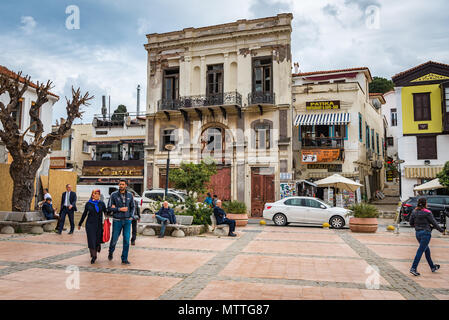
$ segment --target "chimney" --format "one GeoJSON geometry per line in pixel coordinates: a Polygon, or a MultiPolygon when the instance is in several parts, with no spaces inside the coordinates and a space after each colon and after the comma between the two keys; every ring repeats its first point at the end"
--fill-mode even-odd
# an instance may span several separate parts
{"type": "Polygon", "coordinates": [[[299,64],[300,63],[296,62],[294,64],[294,73],[297,74],[299,73],[299,64]]]}
{"type": "Polygon", "coordinates": [[[140,112],[140,85],[138,85],[137,88],[137,116],[139,116],[140,112]]]}
{"type": "Polygon", "coordinates": [[[105,120],[107,112],[106,105],[106,97],[104,94],[102,97],[102,105],[101,112],[103,116],[103,120],[105,120]]]}

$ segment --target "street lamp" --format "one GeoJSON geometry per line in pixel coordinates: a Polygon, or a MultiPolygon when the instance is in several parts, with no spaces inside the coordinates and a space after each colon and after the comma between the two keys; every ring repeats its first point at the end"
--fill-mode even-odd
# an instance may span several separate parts
{"type": "Polygon", "coordinates": [[[164,199],[166,200],[168,195],[168,191],[169,175],[170,154],[170,150],[171,151],[175,149],[175,145],[173,144],[167,144],[163,147],[168,151],[168,155],[166,169],[166,179],[165,192],[164,199]]]}

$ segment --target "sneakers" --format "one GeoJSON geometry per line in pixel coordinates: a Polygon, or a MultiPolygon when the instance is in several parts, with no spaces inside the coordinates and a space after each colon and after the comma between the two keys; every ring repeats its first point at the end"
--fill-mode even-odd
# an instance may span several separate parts
{"type": "Polygon", "coordinates": [[[109,253],[108,258],[109,261],[112,261],[113,259],[113,254],[111,253],[109,253]]]}
{"type": "Polygon", "coordinates": [[[435,272],[440,269],[440,265],[437,264],[436,263],[432,269],[431,267],[431,271],[434,272],[435,272]]]}
{"type": "Polygon", "coordinates": [[[122,264],[126,265],[130,265],[130,262],[128,261],[122,261],[122,264]]]}
{"type": "Polygon", "coordinates": [[[421,274],[419,273],[414,269],[410,269],[410,273],[414,275],[414,276],[418,276],[421,274]]]}

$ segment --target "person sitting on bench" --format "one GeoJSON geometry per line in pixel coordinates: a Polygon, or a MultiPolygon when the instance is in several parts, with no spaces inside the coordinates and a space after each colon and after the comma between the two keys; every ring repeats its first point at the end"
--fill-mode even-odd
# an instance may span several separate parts
{"type": "Polygon", "coordinates": [[[176,216],[174,215],[174,211],[171,207],[170,209],[167,201],[163,201],[163,205],[159,211],[154,215],[153,214],[153,219],[154,217],[158,220],[156,221],[161,224],[161,229],[160,233],[159,238],[163,238],[165,234],[166,225],[170,223],[171,224],[176,224],[176,216]]]}
{"type": "Polygon", "coordinates": [[[51,197],[47,197],[42,205],[42,212],[47,220],[54,220],[54,219],[58,220],[55,230],[59,229],[58,228],[59,220],[59,216],[55,214],[55,210],[52,204],[52,200],[51,197]]]}
{"type": "Polygon", "coordinates": [[[217,200],[216,205],[214,208],[214,215],[217,221],[217,225],[224,224],[228,224],[229,226],[229,232],[228,236],[234,237],[237,235],[234,233],[235,227],[235,220],[226,218],[226,214],[224,210],[221,208],[222,204],[222,200],[217,200]]]}

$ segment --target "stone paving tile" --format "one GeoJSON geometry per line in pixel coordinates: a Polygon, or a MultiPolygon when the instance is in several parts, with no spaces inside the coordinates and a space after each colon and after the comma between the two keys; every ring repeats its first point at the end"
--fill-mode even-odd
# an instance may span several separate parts
{"type": "MultiPolygon", "coordinates": [[[[416,277],[409,273],[412,262],[390,262],[390,264],[409,278],[423,287],[427,288],[444,289],[449,289],[449,266],[443,265],[441,267],[436,273],[432,273],[429,266],[426,261],[424,256],[423,256],[418,267],[418,271],[421,275],[416,277]]],[[[436,259],[433,263],[437,263],[436,259]]]]}
{"type": "Polygon", "coordinates": [[[121,248],[117,248],[115,252],[113,261],[107,260],[108,250],[104,248],[98,256],[98,259],[94,265],[90,265],[90,254],[85,254],[68,259],[56,262],[56,264],[83,266],[91,266],[94,268],[104,268],[133,269],[170,272],[191,273],[209,260],[214,257],[215,253],[193,252],[171,251],[156,251],[131,248],[129,254],[128,258],[131,263],[129,266],[121,264],[121,248]]]}
{"type": "Polygon", "coordinates": [[[277,284],[257,283],[226,281],[211,281],[195,298],[195,300],[226,300],[230,299],[241,300],[305,300],[309,299],[330,300],[403,300],[404,298],[398,293],[393,291],[360,289],[348,288],[336,288],[328,287],[324,288],[316,287],[277,284]]]}
{"type": "Polygon", "coordinates": [[[87,272],[80,272],[79,276],[79,289],[67,289],[66,284],[67,278],[74,274],[65,273],[65,270],[45,270],[36,268],[17,272],[0,278],[0,299],[16,300],[17,299],[36,299],[40,300],[57,299],[71,299],[75,300],[82,299],[98,300],[109,299],[130,299],[134,300],[143,299],[155,299],[182,279],[177,278],[157,277],[149,276],[143,277],[138,275],[110,274],[87,272]]]}
{"type": "Polygon", "coordinates": [[[359,257],[355,251],[350,248],[347,244],[343,243],[328,244],[318,243],[302,243],[296,242],[294,243],[286,241],[273,242],[263,241],[252,241],[242,252],[269,253],[279,253],[286,254],[307,255],[322,256],[345,257],[359,257]]]}
{"type": "MultiPolygon", "coordinates": [[[[329,259],[323,258],[289,257],[283,257],[279,256],[275,257],[259,255],[238,255],[228,264],[220,274],[222,276],[233,276],[253,278],[263,278],[296,279],[337,282],[346,282],[365,283],[367,276],[365,272],[369,264],[362,260],[329,259]]],[[[384,278],[380,277],[380,284],[388,284],[384,278]]]]}
{"type": "MultiPolygon", "coordinates": [[[[381,236],[375,235],[353,234],[352,236],[359,241],[365,244],[393,244],[410,245],[417,246],[418,243],[415,237],[405,236],[403,234],[397,235],[383,235],[381,236]]],[[[449,247],[449,241],[446,239],[433,238],[431,241],[431,245],[441,246],[445,246],[449,247]]]]}
{"type": "MultiPolygon", "coordinates": [[[[417,241],[415,247],[409,246],[405,246],[383,245],[366,245],[366,247],[373,251],[380,256],[387,259],[408,259],[413,260],[415,256],[418,246],[417,241]]],[[[449,262],[449,248],[433,247],[431,241],[430,246],[432,257],[435,261],[444,261],[449,262]]]]}
{"type": "Polygon", "coordinates": [[[70,235],[64,232],[60,235],[53,233],[46,233],[39,235],[30,235],[18,238],[19,240],[24,241],[43,242],[62,243],[71,243],[82,244],[87,247],[87,238],[85,232],[79,231],[75,231],[74,234],[70,235]]]}
{"type": "Polygon", "coordinates": [[[315,227],[295,226],[263,226],[261,231],[280,232],[301,233],[328,233],[329,230],[326,230],[320,227],[315,227]]]}
{"type": "Polygon", "coordinates": [[[235,240],[228,239],[224,239],[200,237],[189,237],[187,242],[185,238],[177,238],[171,237],[159,238],[155,236],[143,237],[137,237],[136,243],[136,247],[157,248],[187,249],[196,250],[203,250],[220,251],[224,250],[232,244],[235,240]]]}
{"type": "Polygon", "coordinates": [[[24,262],[28,262],[53,256],[66,253],[71,251],[75,251],[84,248],[81,246],[72,246],[53,244],[41,244],[20,242],[8,241],[0,241],[0,260],[9,261],[24,262]]]}
{"type": "Polygon", "coordinates": [[[449,300],[449,295],[435,294],[435,298],[436,297],[440,300],[449,300]]]}
{"type": "Polygon", "coordinates": [[[319,233],[292,233],[270,232],[263,232],[258,235],[254,240],[277,240],[310,241],[310,242],[317,241],[337,243],[345,243],[342,239],[336,235],[331,231],[330,232],[321,234],[319,233]]]}

